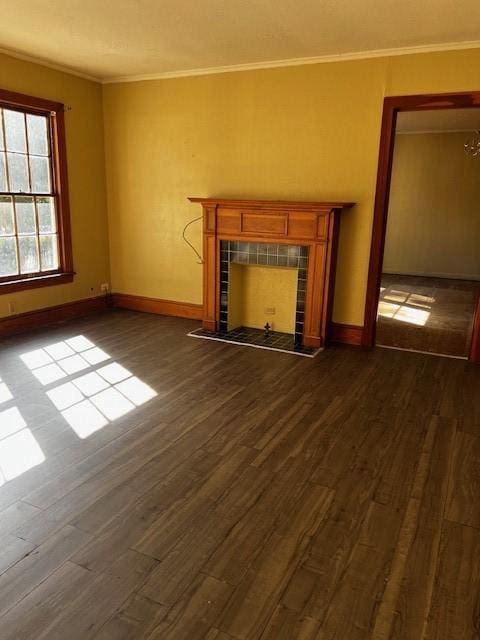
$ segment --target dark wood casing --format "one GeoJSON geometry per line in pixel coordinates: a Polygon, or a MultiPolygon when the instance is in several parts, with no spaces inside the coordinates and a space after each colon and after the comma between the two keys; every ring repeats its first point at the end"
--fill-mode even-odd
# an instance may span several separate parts
{"type": "Polygon", "coordinates": [[[305,346],[316,347],[324,346],[327,338],[327,328],[331,317],[340,216],[341,210],[351,207],[354,203],[300,202],[198,198],[191,197],[189,201],[202,204],[203,210],[203,256],[204,262],[203,277],[203,328],[214,331],[218,329],[220,290],[220,240],[235,240],[308,246],[309,253],[303,342],[305,346]]]}
{"type": "MultiPolygon", "coordinates": [[[[362,345],[372,347],[375,343],[376,325],[386,233],[396,127],[397,113],[405,111],[418,111],[446,109],[473,108],[480,109],[480,92],[466,92],[460,93],[396,96],[385,98],[384,103],[380,141],[371,247],[368,277],[362,345]]],[[[477,304],[472,336],[472,340],[469,359],[473,362],[480,362],[480,305],[477,304]]]]}
{"type": "Polygon", "coordinates": [[[30,289],[63,284],[73,282],[74,276],[70,215],[65,128],[64,105],[57,102],[0,89],[0,106],[6,108],[28,113],[37,113],[48,117],[52,164],[52,182],[54,186],[59,242],[59,268],[55,271],[43,272],[35,274],[24,274],[0,278],[0,295],[30,289]]]}

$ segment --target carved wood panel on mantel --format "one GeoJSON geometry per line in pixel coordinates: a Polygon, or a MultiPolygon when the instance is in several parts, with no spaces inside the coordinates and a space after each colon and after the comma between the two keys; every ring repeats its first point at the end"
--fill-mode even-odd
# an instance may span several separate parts
{"type": "Polygon", "coordinates": [[[190,202],[202,204],[203,210],[203,328],[213,331],[218,330],[220,303],[220,240],[238,240],[268,243],[306,245],[309,249],[303,342],[306,347],[324,347],[327,336],[327,327],[331,317],[340,216],[342,210],[351,207],[354,203],[308,202],[220,199],[191,197],[190,202]]]}

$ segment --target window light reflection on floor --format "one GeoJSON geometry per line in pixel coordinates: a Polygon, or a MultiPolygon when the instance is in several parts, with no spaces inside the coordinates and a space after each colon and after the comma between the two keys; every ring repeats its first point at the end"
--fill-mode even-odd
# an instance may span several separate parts
{"type": "Polygon", "coordinates": [[[430,312],[426,310],[417,308],[413,308],[406,305],[396,304],[389,302],[385,302],[381,300],[378,307],[378,315],[382,317],[394,319],[403,322],[420,326],[425,326],[430,316],[430,312]]]}
{"type": "Polygon", "coordinates": [[[42,384],[46,386],[69,377],[70,379],[46,391],[49,398],[76,434],[83,439],[152,399],[158,394],[150,387],[117,362],[104,363],[111,357],[84,336],[76,336],[70,339],[21,355],[23,361],[42,384]],[[71,376],[82,373],[76,377],[71,376]]]}
{"type": "Polygon", "coordinates": [[[0,379],[0,404],[7,402],[13,398],[13,397],[7,385],[3,382],[1,378],[0,379]]]}
{"type": "Polygon", "coordinates": [[[385,287],[380,287],[380,293],[381,299],[385,301],[397,303],[405,303],[412,306],[425,308],[427,309],[431,309],[436,300],[434,297],[418,293],[413,293],[396,289],[391,289],[387,291],[385,287]]]}
{"type": "Polygon", "coordinates": [[[407,300],[408,294],[402,292],[392,291],[383,296],[383,300],[387,300],[391,302],[399,303],[403,303],[407,300]]]}
{"type": "Polygon", "coordinates": [[[416,293],[417,294],[411,293],[408,299],[408,303],[411,305],[423,307],[429,309],[431,309],[436,300],[434,297],[423,295],[416,293]]]}
{"type": "Polygon", "coordinates": [[[98,364],[109,360],[110,356],[96,346],[89,340],[83,336],[77,336],[22,355],[21,358],[37,379],[45,386],[98,364]]]}
{"type": "Polygon", "coordinates": [[[45,457],[38,443],[26,423],[17,407],[10,407],[10,408],[0,412],[0,486],[6,482],[15,478],[32,468],[44,462],[45,457]]]}

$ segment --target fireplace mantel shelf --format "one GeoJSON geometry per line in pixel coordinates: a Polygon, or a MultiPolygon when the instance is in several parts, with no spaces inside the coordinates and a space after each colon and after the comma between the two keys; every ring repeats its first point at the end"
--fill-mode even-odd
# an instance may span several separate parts
{"type": "Polygon", "coordinates": [[[324,202],[308,201],[256,200],[234,199],[227,199],[188,197],[189,201],[193,203],[199,203],[203,206],[214,205],[228,208],[245,207],[252,209],[263,209],[267,210],[276,209],[281,209],[286,211],[293,210],[309,211],[314,210],[323,210],[321,211],[336,209],[340,210],[352,207],[356,203],[350,202],[324,202]]]}
{"type": "Polygon", "coordinates": [[[308,247],[307,291],[305,305],[305,318],[302,344],[309,347],[323,347],[327,339],[327,328],[331,317],[340,217],[341,211],[352,207],[354,203],[346,202],[304,202],[190,197],[190,202],[202,204],[203,210],[204,292],[203,327],[211,331],[218,331],[220,311],[220,241],[225,240],[239,240],[263,243],[294,244],[308,247]]]}

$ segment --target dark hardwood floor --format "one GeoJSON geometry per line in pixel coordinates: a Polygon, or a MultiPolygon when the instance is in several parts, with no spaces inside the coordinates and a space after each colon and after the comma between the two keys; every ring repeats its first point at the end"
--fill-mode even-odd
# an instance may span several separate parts
{"type": "Polygon", "coordinates": [[[189,338],[185,334],[197,326],[195,322],[130,312],[114,311],[0,343],[0,640],[472,640],[480,638],[480,368],[462,361],[381,349],[369,351],[337,346],[312,359],[189,338]]]}

